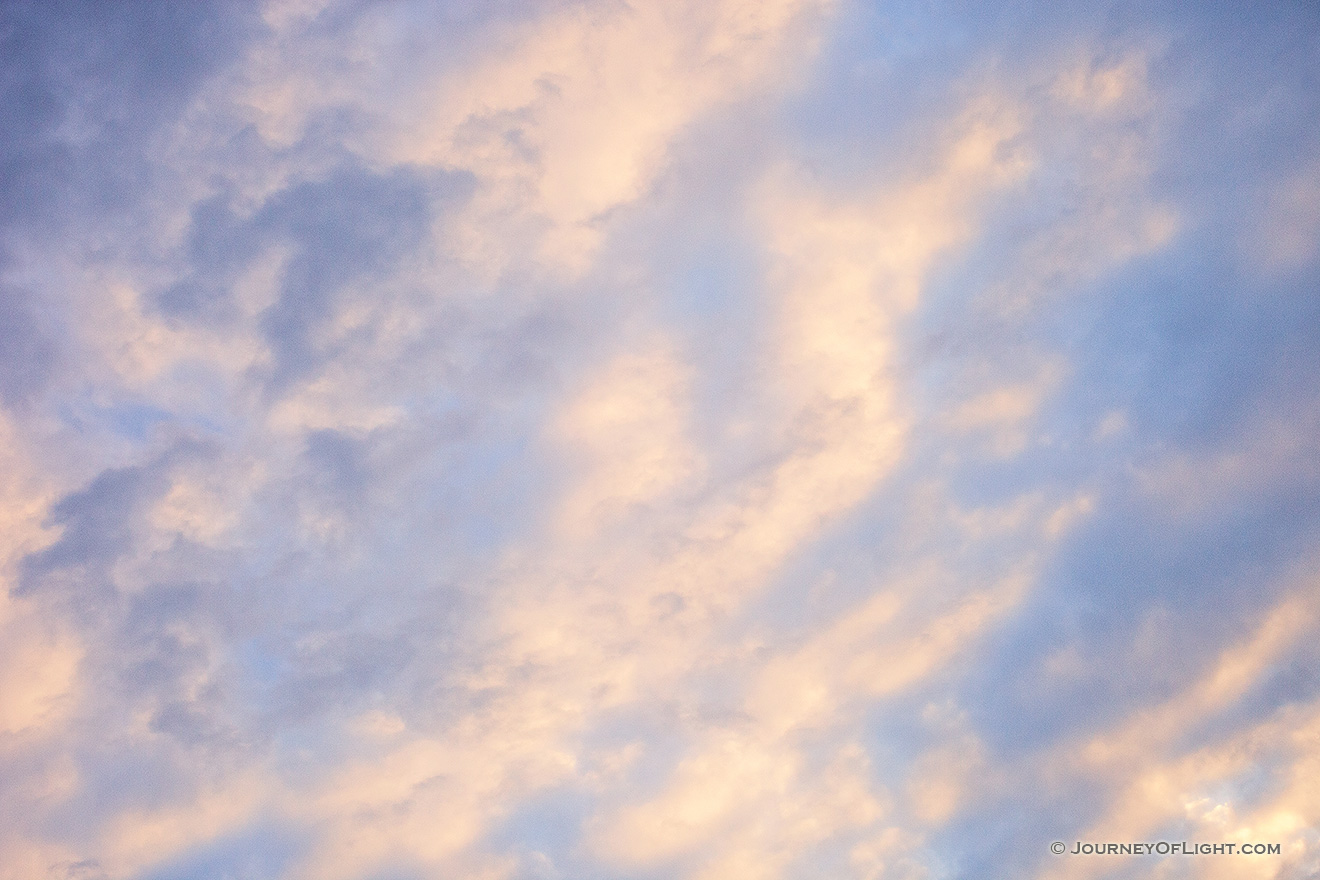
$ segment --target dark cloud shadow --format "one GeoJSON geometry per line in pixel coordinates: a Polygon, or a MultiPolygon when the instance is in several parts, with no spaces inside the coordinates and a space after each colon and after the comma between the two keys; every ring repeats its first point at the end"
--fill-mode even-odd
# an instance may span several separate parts
{"type": "Polygon", "coordinates": [[[303,375],[333,354],[314,343],[316,332],[347,297],[366,296],[371,282],[398,268],[401,261],[423,242],[436,214],[470,191],[470,181],[463,174],[425,174],[405,168],[379,173],[349,161],[324,179],[297,183],[273,195],[252,217],[239,216],[224,193],[195,207],[186,251],[191,268],[184,278],[160,292],[156,301],[164,313],[177,319],[200,321],[222,320],[233,311],[233,284],[254,258],[272,246],[282,245],[293,251],[280,279],[278,300],[261,314],[261,329],[276,353],[276,364],[267,379],[275,389],[303,375]]]}
{"type": "Polygon", "coordinates": [[[40,317],[40,301],[24,289],[0,282],[0,402],[12,410],[24,408],[44,389],[55,373],[58,362],[58,344],[40,317]]]}
{"type": "Polygon", "coordinates": [[[145,150],[149,138],[161,123],[171,120],[206,78],[234,59],[260,24],[256,5],[239,2],[154,3],[147,0],[107,3],[84,0],[13,0],[0,7],[0,163],[0,223],[8,226],[21,222],[30,233],[121,213],[146,190],[143,184],[155,174],[145,150]]]}

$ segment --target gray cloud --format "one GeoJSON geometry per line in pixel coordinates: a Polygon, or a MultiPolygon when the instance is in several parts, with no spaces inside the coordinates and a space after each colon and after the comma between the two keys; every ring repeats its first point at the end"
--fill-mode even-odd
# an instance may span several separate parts
{"type": "Polygon", "coordinates": [[[162,493],[169,485],[164,465],[158,462],[148,465],[105,470],[85,488],[60,500],[51,510],[53,523],[63,528],[60,538],[49,547],[25,558],[22,564],[22,579],[16,593],[23,595],[42,588],[54,577],[65,575],[72,583],[65,582],[65,589],[73,590],[90,599],[110,587],[104,580],[105,567],[131,548],[134,530],[144,505],[162,493]]]}
{"type": "Polygon", "coordinates": [[[189,276],[162,292],[159,301],[166,314],[197,319],[223,317],[237,276],[265,249],[275,245],[291,246],[294,252],[283,272],[278,299],[262,316],[262,329],[277,355],[274,380],[281,384],[304,373],[334,352],[320,352],[310,338],[334,313],[335,306],[350,285],[364,283],[392,267],[418,246],[433,220],[433,211],[463,191],[460,178],[448,175],[431,182],[405,169],[379,175],[350,164],[321,180],[298,183],[273,195],[252,218],[238,218],[222,194],[194,208],[188,248],[189,276]]]}
{"type": "Polygon", "coordinates": [[[172,120],[202,81],[232,59],[256,25],[251,5],[213,1],[165,7],[145,1],[109,5],[84,2],[6,3],[0,28],[6,60],[0,111],[11,122],[3,127],[0,220],[9,226],[21,220],[27,229],[58,227],[73,217],[100,217],[125,211],[153,172],[142,148],[157,126],[172,120]]]}
{"type": "Polygon", "coordinates": [[[16,408],[27,403],[45,387],[58,363],[56,344],[42,324],[38,311],[39,301],[27,291],[13,285],[0,285],[0,399],[7,407],[16,408]]]}

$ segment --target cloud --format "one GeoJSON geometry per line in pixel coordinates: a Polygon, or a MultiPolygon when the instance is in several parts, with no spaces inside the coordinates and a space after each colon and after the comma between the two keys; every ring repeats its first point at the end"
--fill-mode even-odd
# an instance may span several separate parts
{"type": "Polygon", "coordinates": [[[1269,194],[1261,211],[1261,226],[1248,246],[1267,268],[1277,271],[1300,268],[1313,262],[1320,244],[1320,231],[1316,225],[1317,207],[1320,203],[1320,165],[1312,163],[1289,178],[1279,182],[1269,194]]]}
{"type": "MultiPolygon", "coordinates": [[[[1240,23],[1220,11],[1012,6],[991,13],[813,2],[389,4],[301,1],[174,10],[15,5],[3,12],[5,133],[0,304],[0,877],[147,879],[196,874],[260,878],[519,877],[855,878],[1170,872],[1172,863],[1056,859],[1049,841],[1140,837],[1281,842],[1285,853],[1254,864],[1271,877],[1305,876],[1315,865],[1316,596],[1315,319],[1307,196],[1315,147],[1309,13],[1279,6],[1240,23]]],[[[1232,863],[1208,860],[1178,867],[1198,877],[1232,876],[1232,863]]]]}
{"type": "Polygon", "coordinates": [[[0,287],[0,322],[4,327],[3,358],[0,362],[0,399],[11,408],[21,405],[42,389],[56,367],[56,349],[54,343],[42,329],[29,295],[20,288],[0,287]]]}

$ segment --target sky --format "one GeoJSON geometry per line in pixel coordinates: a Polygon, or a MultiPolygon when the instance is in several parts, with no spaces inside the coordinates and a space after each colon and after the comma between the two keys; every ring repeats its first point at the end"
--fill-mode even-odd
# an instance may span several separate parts
{"type": "Polygon", "coordinates": [[[948,0],[294,0],[182,3],[6,0],[0,8],[0,880],[864,880],[1320,877],[1320,10],[1312,3],[967,2],[948,0]],[[1277,844],[1273,854],[1072,855],[1081,843],[1277,844]]]}

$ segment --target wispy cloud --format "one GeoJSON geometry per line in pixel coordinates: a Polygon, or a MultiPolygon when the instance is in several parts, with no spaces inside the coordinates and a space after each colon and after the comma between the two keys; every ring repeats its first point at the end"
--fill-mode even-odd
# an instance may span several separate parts
{"type": "Polygon", "coordinates": [[[1317,249],[1314,13],[1280,4],[1243,23],[1225,13],[1017,5],[992,12],[823,2],[389,4],[296,1],[180,7],[11,4],[4,10],[0,287],[0,878],[688,878],[1241,876],[1242,858],[1055,857],[1052,840],[1280,843],[1249,866],[1263,877],[1307,877],[1316,870],[1317,590],[1317,249]]]}

